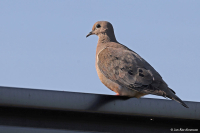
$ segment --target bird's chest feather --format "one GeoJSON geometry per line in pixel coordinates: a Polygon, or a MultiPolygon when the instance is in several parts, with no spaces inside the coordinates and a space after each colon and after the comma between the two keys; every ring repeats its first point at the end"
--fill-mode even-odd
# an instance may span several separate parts
{"type": "Polygon", "coordinates": [[[117,93],[118,93],[118,91],[119,85],[107,78],[102,74],[97,64],[98,62],[98,56],[96,57],[97,59],[95,65],[97,72],[99,78],[102,83],[107,87],[113,91],[117,93]]]}

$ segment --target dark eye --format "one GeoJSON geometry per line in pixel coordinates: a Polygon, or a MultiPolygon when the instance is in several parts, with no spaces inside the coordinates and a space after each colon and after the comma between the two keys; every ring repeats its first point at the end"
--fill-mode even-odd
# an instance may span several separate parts
{"type": "Polygon", "coordinates": [[[96,28],[100,28],[101,26],[102,25],[98,24],[97,23],[96,28]]]}

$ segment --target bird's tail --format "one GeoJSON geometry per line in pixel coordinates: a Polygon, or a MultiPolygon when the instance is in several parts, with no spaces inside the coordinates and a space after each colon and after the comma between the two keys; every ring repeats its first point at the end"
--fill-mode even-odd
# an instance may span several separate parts
{"type": "Polygon", "coordinates": [[[179,97],[175,95],[175,93],[172,89],[168,88],[171,90],[171,94],[169,95],[168,93],[167,97],[171,99],[176,101],[184,106],[184,107],[189,108],[179,97]]]}

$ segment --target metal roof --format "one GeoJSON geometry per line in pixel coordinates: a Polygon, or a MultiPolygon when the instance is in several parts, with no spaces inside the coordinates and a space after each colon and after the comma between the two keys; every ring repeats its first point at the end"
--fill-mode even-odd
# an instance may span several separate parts
{"type": "Polygon", "coordinates": [[[39,109],[45,109],[67,111],[73,111],[90,112],[110,114],[114,114],[136,116],[140,116],[172,118],[200,120],[200,102],[194,102],[184,101],[190,108],[186,108],[174,101],[170,100],[165,100],[145,98],[139,98],[141,99],[133,98],[127,99],[124,97],[108,95],[83,93],[60,91],[45,90],[31,89],[20,88],[8,87],[0,87],[0,106],[17,107],[21,107],[39,109]]]}

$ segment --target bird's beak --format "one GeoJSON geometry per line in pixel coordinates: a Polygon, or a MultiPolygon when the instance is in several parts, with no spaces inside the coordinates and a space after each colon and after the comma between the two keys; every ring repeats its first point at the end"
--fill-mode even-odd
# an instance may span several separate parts
{"type": "Polygon", "coordinates": [[[88,33],[90,34],[87,34],[86,38],[89,37],[89,36],[94,34],[92,30],[91,32],[88,33]]]}

